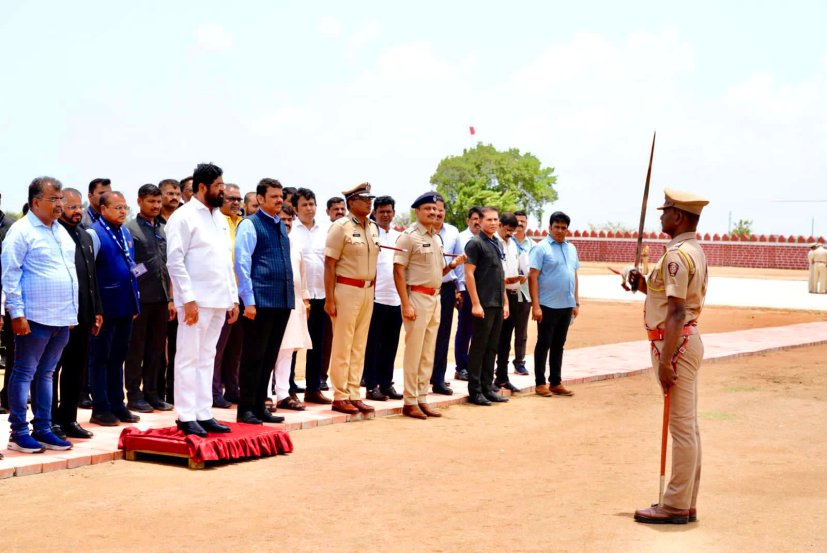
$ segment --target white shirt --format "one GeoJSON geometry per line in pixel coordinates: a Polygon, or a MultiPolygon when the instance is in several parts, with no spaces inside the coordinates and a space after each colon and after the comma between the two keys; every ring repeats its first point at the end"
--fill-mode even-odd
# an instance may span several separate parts
{"type": "Polygon", "coordinates": [[[225,216],[216,208],[211,210],[196,198],[179,208],[170,216],[165,228],[167,241],[167,265],[173,286],[175,306],[179,308],[191,301],[195,301],[199,307],[228,309],[238,302],[238,291],[232,261],[229,225],[225,216]]]}
{"type": "MultiPolygon", "coordinates": [[[[374,301],[383,305],[392,306],[400,306],[401,302],[393,280],[393,267],[394,251],[382,248],[380,251],[377,264],[375,291],[374,301]]],[[[391,228],[388,232],[377,225],[380,245],[395,247],[396,241],[401,233],[391,228]]]]}
{"type": "MultiPolygon", "coordinates": [[[[438,234],[442,240],[443,248],[444,253],[459,255],[464,253],[464,244],[460,245],[459,231],[455,226],[443,222],[443,225],[438,234]]],[[[458,267],[443,276],[442,281],[444,283],[457,280],[457,270],[460,268],[458,267]]],[[[455,259],[452,257],[445,257],[445,263],[449,264],[455,259]]]]}
{"type": "MultiPolygon", "coordinates": [[[[502,262],[505,278],[520,276],[519,255],[519,251],[515,242],[509,238],[508,240],[504,240],[499,233],[495,233],[500,247],[504,250],[505,258],[502,262]]],[[[520,282],[505,285],[506,289],[515,291],[520,289],[520,282]]]]}
{"type": "Polygon", "coordinates": [[[301,247],[302,255],[307,283],[307,288],[310,299],[325,299],[324,276],[324,253],[329,224],[321,226],[314,221],[312,229],[308,229],[300,220],[296,220],[289,235],[291,242],[295,240],[301,247]]]}
{"type": "MultiPolygon", "coordinates": [[[[457,278],[457,286],[460,291],[466,291],[465,282],[464,264],[463,264],[456,267],[454,271],[457,278]]],[[[475,236],[468,227],[465,230],[459,233],[459,243],[462,253],[464,253],[466,244],[475,236]]]]}
{"type": "MultiPolygon", "coordinates": [[[[519,252],[519,260],[520,276],[528,276],[530,269],[530,259],[529,255],[531,250],[535,245],[534,241],[526,236],[521,243],[517,240],[516,236],[512,236],[511,241],[516,245],[519,252]]],[[[528,280],[528,279],[519,286],[526,301],[531,301],[528,280]]]]}

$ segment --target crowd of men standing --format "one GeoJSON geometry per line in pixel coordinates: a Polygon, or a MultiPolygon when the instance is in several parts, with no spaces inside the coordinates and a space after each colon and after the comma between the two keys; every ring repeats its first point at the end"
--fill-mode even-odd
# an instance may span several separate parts
{"type": "Polygon", "coordinates": [[[516,374],[527,374],[525,359],[529,316],[538,322],[538,341],[534,353],[537,394],[571,396],[560,380],[562,354],[570,321],[578,314],[577,252],[565,238],[570,219],[559,211],[551,215],[548,238],[537,244],[526,236],[526,212],[502,213],[491,207],[471,207],[463,232],[445,221],[445,200],[429,191],[413,202],[414,222],[401,232],[393,228],[397,205],[391,196],[372,196],[369,183],[358,184],[326,202],[326,217],[317,217],[317,199],[312,189],[284,187],[277,179],[264,178],[245,196],[236,184],[224,183],[222,169],[212,164],[199,164],[191,177],[140,186],[135,219],[127,221],[128,200],[107,178],[90,181],[84,210],[82,193],[50,177],[39,177],[29,185],[27,213],[14,224],[0,211],[4,321],[2,341],[7,350],[2,409],[8,409],[11,432],[9,449],[31,453],[72,448],[67,438],[86,439],[93,434],[78,423],[78,407],[91,408],[90,423],[107,426],[140,421],[138,413],[176,410],[179,428],[188,435],[232,431],[214,417],[212,409],[237,407],[236,421],[251,424],[283,422],[277,410],[304,410],[306,403],[323,404],[345,414],[370,413],[375,409],[366,401],[404,400],[403,415],[420,419],[442,416],[427,403],[427,393],[454,394],[446,372],[454,308],[459,312],[454,342],[455,380],[468,380],[470,402],[479,406],[508,401],[499,389],[517,390],[509,381],[509,363],[516,374]],[[394,388],[393,370],[403,324],[405,328],[403,393],[394,388]],[[304,389],[295,383],[296,352],[307,349],[304,389]],[[29,398],[34,416],[31,431],[26,417],[29,398]]]}

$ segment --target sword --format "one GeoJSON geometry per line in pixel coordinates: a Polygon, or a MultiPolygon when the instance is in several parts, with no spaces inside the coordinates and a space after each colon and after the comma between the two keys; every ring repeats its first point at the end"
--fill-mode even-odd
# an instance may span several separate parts
{"type": "MultiPolygon", "coordinates": [[[[635,270],[639,270],[642,248],[643,233],[646,215],[652,167],[655,146],[656,132],[654,132],[651,149],[641,208],[634,264],[635,270]]],[[[637,277],[629,284],[632,292],[637,291],[637,277]]]]}

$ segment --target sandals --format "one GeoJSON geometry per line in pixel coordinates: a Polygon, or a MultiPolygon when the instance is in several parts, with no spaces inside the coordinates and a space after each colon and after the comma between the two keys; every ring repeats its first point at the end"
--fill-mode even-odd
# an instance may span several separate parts
{"type": "Polygon", "coordinates": [[[284,409],[298,411],[303,411],[307,408],[302,402],[292,397],[287,397],[278,402],[277,407],[284,409]]]}

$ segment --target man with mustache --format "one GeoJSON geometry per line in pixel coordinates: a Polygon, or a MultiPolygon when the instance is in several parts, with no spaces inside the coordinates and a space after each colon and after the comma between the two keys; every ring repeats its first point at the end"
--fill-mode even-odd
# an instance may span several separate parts
{"type": "Polygon", "coordinates": [[[193,192],[192,200],[174,212],[166,225],[167,245],[167,265],[173,285],[173,296],[179,322],[175,363],[175,385],[174,396],[179,428],[186,434],[193,434],[204,437],[209,432],[230,432],[230,427],[219,423],[212,417],[212,380],[214,369],[214,357],[219,334],[228,313],[228,323],[234,323],[238,316],[238,292],[230,250],[230,238],[227,220],[220,210],[224,200],[223,170],[212,163],[198,164],[193,174],[193,192]]]}

